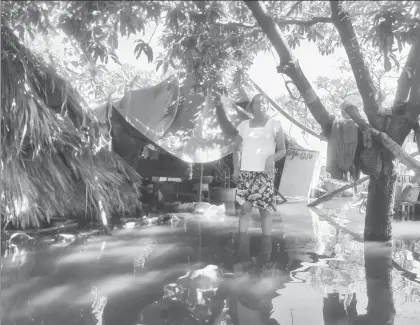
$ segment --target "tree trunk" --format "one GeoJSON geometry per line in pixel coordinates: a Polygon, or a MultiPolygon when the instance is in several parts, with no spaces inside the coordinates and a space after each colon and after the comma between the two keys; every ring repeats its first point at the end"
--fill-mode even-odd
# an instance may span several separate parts
{"type": "Polygon", "coordinates": [[[331,15],[340,37],[342,43],[345,50],[355,78],[356,83],[363,101],[364,109],[369,121],[373,126],[382,131],[381,128],[383,121],[383,117],[378,116],[379,104],[376,98],[377,90],[374,85],[369,70],[364,61],[361,49],[354,29],[352,23],[349,13],[342,9],[342,1],[330,1],[331,15]]]}
{"type": "MultiPolygon", "coordinates": [[[[392,220],[394,200],[394,192],[396,177],[395,167],[393,161],[396,157],[407,166],[413,168],[417,173],[420,169],[420,163],[402,149],[400,145],[409,132],[409,127],[404,127],[401,123],[399,129],[388,129],[388,132],[393,131],[393,138],[398,139],[399,143],[395,142],[388,134],[377,130],[365,121],[354,108],[346,108],[345,110],[357,125],[362,128],[367,130],[380,141],[382,150],[381,158],[383,166],[379,178],[371,176],[368,191],[368,196],[365,223],[365,241],[385,241],[391,239],[392,229],[392,220]]],[[[400,121],[394,116],[391,120],[395,126],[400,121]]]]}
{"type": "Polygon", "coordinates": [[[368,304],[366,310],[366,314],[358,315],[357,308],[357,300],[356,293],[354,293],[349,305],[344,305],[339,299],[338,293],[334,294],[328,294],[328,298],[324,298],[323,311],[325,325],[336,324],[340,322],[358,325],[393,325],[396,312],[393,298],[392,281],[392,247],[390,243],[365,243],[364,247],[366,283],[367,290],[368,304]]]}
{"type": "Polygon", "coordinates": [[[365,241],[386,241],[391,239],[392,235],[392,219],[394,203],[394,194],[396,178],[396,174],[395,167],[392,161],[383,162],[393,167],[387,170],[382,170],[378,179],[372,176],[371,175],[368,190],[369,195],[368,195],[366,212],[364,236],[365,241]]]}
{"type": "Polygon", "coordinates": [[[323,298],[323,316],[325,325],[331,325],[336,324],[343,320],[347,317],[345,307],[343,301],[340,300],[340,294],[336,292],[334,293],[328,293],[326,298],[323,298]]]}
{"type": "Polygon", "coordinates": [[[396,312],[393,298],[392,283],[392,265],[391,250],[392,248],[390,243],[383,244],[365,243],[365,266],[367,290],[368,302],[366,315],[360,315],[356,324],[361,325],[375,325],[394,324],[394,319],[396,312]]]}

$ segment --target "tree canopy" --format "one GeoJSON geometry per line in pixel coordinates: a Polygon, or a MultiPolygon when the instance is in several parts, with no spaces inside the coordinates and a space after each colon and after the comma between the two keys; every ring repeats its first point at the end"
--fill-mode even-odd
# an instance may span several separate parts
{"type": "MultiPolygon", "coordinates": [[[[161,39],[166,55],[160,59],[160,66],[170,65],[195,72],[198,87],[216,83],[222,89],[223,75],[228,71],[234,70],[236,81],[243,80],[243,75],[252,64],[252,60],[258,52],[269,50],[272,46],[243,1],[174,1],[170,2],[160,1],[96,1],[82,2],[74,1],[62,2],[4,1],[3,5],[2,18],[3,23],[14,27],[21,37],[30,37],[37,33],[54,33],[58,28],[64,31],[68,37],[67,41],[80,48],[85,60],[94,63],[107,63],[109,59],[119,62],[116,52],[119,36],[128,37],[132,35],[139,35],[135,52],[137,56],[146,55],[151,63],[155,57],[148,41],[141,37],[150,22],[164,24],[164,30],[161,39]]],[[[418,5],[415,1],[377,1],[375,2],[344,2],[344,9],[349,10],[356,32],[369,53],[375,52],[377,59],[382,58],[387,70],[399,64],[398,54],[412,37],[419,18],[418,5]]],[[[322,1],[309,2],[301,1],[288,1],[284,2],[266,1],[266,5],[291,48],[299,46],[301,40],[306,39],[317,44],[319,51],[327,56],[342,44],[340,38],[332,23],[328,2],[322,1]]]]}
{"type": "MultiPolygon", "coordinates": [[[[64,2],[56,1],[47,2],[35,1],[3,1],[2,24],[12,25],[22,38],[33,37],[36,33],[53,34],[61,29],[67,36],[66,41],[79,56],[69,63],[76,65],[90,64],[89,72],[94,75],[100,73],[101,66],[111,59],[118,63],[119,59],[116,52],[119,37],[138,36],[135,51],[137,57],[144,55],[159,68],[167,70],[168,66],[194,72],[197,87],[204,90],[210,86],[224,91],[230,82],[236,84],[246,81],[246,74],[258,52],[271,50],[272,45],[244,1],[125,1],[91,1],[87,2],[71,1],[64,2]],[[164,54],[157,58],[150,45],[150,41],[144,38],[145,28],[152,22],[164,26],[160,41],[164,49],[164,54]]],[[[371,62],[382,62],[385,71],[400,67],[400,52],[410,43],[418,28],[419,10],[418,3],[414,1],[387,1],[363,2],[343,2],[343,8],[350,14],[354,28],[364,49],[364,54],[369,53],[371,62]]],[[[292,49],[299,45],[303,39],[316,43],[319,51],[324,55],[330,54],[342,44],[339,34],[333,23],[329,2],[322,1],[309,2],[303,1],[268,1],[264,4],[292,49]]]]}

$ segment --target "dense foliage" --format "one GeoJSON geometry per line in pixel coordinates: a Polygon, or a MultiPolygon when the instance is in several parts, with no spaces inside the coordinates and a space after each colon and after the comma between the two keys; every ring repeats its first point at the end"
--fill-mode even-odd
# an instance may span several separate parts
{"type": "MultiPolygon", "coordinates": [[[[96,75],[102,64],[106,64],[110,59],[119,62],[116,51],[119,37],[139,36],[135,50],[136,56],[145,55],[151,63],[157,58],[148,41],[143,36],[147,25],[153,22],[165,26],[160,40],[165,51],[156,61],[158,68],[166,69],[170,66],[195,72],[197,87],[203,90],[210,86],[221,89],[226,88],[226,77],[227,71],[232,82],[239,83],[246,80],[246,72],[250,68],[257,53],[269,50],[271,45],[243,1],[125,1],[91,1],[85,2],[71,1],[63,2],[3,1],[2,23],[15,27],[21,37],[32,36],[38,33],[54,33],[60,28],[67,36],[66,43],[72,44],[81,59],[91,63],[90,72],[96,75]]],[[[365,2],[345,2],[344,7],[350,12],[355,29],[365,48],[365,53],[370,53],[375,61],[381,60],[386,71],[400,64],[399,53],[415,34],[419,18],[419,4],[414,1],[387,1],[365,2]]],[[[267,1],[265,5],[277,23],[292,49],[300,44],[301,40],[305,39],[316,43],[320,52],[325,55],[333,53],[335,49],[341,45],[341,41],[330,17],[329,3],[324,1],[307,2],[303,1],[287,1],[283,2],[267,1]]]]}

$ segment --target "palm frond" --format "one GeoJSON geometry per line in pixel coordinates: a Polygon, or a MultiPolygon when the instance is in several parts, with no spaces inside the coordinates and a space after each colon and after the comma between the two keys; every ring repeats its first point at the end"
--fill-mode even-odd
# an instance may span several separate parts
{"type": "Polygon", "coordinates": [[[2,107],[1,130],[2,141],[1,146],[2,179],[1,202],[2,221],[11,220],[15,225],[23,228],[39,226],[41,221],[48,220],[52,217],[99,215],[99,199],[107,212],[113,213],[134,209],[140,206],[140,196],[138,188],[141,178],[125,161],[114,153],[100,146],[99,122],[89,112],[87,105],[71,85],[56,72],[53,67],[49,66],[22,44],[10,28],[1,25],[1,81],[2,107]]]}

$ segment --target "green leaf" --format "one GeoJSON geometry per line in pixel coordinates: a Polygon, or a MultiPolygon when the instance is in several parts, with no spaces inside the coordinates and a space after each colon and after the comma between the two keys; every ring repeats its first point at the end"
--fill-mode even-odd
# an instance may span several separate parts
{"type": "Polygon", "coordinates": [[[156,65],[156,70],[154,71],[158,71],[163,62],[163,60],[159,60],[156,65]]]}
{"type": "Polygon", "coordinates": [[[123,11],[121,11],[120,14],[119,20],[120,28],[120,32],[122,36],[125,36],[127,33],[127,27],[125,15],[123,11]]]}
{"type": "Polygon", "coordinates": [[[324,35],[315,29],[314,32],[316,36],[316,38],[320,39],[318,40],[323,40],[325,38],[324,35]]]}
{"type": "Polygon", "coordinates": [[[169,62],[170,66],[174,69],[176,69],[175,64],[176,63],[174,63],[172,58],[170,58],[169,62]]]}
{"type": "Polygon", "coordinates": [[[150,63],[153,62],[153,51],[149,44],[144,42],[142,39],[135,40],[137,44],[134,50],[134,52],[135,53],[137,60],[143,52],[144,52],[148,59],[149,64],[150,63]]]}
{"type": "Polygon", "coordinates": [[[394,37],[396,38],[399,52],[401,52],[403,47],[402,44],[401,38],[399,35],[398,37],[394,37]]]}
{"type": "Polygon", "coordinates": [[[299,35],[304,34],[305,30],[304,26],[299,26],[298,29],[298,33],[301,34],[299,35]]]}
{"type": "Polygon", "coordinates": [[[168,61],[165,61],[163,64],[163,75],[167,75],[166,74],[168,70],[169,65],[168,61]]]}
{"type": "Polygon", "coordinates": [[[110,55],[114,62],[120,65],[122,65],[122,64],[119,59],[117,55],[113,49],[110,53],[110,55]]]}
{"type": "Polygon", "coordinates": [[[391,58],[395,65],[397,69],[400,69],[400,64],[395,55],[394,54],[390,54],[389,57],[391,58]]]}
{"type": "Polygon", "coordinates": [[[34,40],[35,38],[35,34],[33,32],[32,28],[28,28],[27,31],[31,38],[31,40],[34,40]]]}
{"type": "Polygon", "coordinates": [[[307,34],[307,38],[310,43],[314,38],[314,34],[312,33],[312,29],[310,29],[307,34]]]}
{"type": "Polygon", "coordinates": [[[385,57],[384,64],[384,68],[386,72],[390,71],[392,67],[391,64],[391,63],[388,57],[385,57]]]}
{"type": "Polygon", "coordinates": [[[22,25],[17,25],[16,27],[15,25],[15,29],[19,34],[19,36],[23,41],[24,37],[25,30],[22,25]]]}
{"type": "Polygon", "coordinates": [[[118,39],[118,35],[115,33],[111,34],[113,35],[113,48],[116,49],[117,49],[119,44],[118,39]]]}

